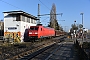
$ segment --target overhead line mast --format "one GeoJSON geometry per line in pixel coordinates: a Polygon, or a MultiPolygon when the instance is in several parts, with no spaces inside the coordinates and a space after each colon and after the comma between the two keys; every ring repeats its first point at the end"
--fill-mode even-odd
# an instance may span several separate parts
{"type": "Polygon", "coordinates": [[[38,20],[39,18],[38,24],[40,24],[40,4],[38,4],[38,20]]]}
{"type": "Polygon", "coordinates": [[[39,25],[40,23],[40,16],[52,15],[61,15],[62,17],[62,13],[56,14],[44,14],[40,15],[40,4],[38,4],[38,15],[37,15],[39,20],[38,23],[39,25]]]}

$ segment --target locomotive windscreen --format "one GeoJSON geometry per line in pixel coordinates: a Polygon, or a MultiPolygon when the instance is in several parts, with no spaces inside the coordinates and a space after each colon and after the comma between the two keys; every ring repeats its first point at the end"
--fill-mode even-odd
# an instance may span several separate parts
{"type": "Polygon", "coordinates": [[[38,30],[38,27],[30,27],[30,30],[38,30]]]}

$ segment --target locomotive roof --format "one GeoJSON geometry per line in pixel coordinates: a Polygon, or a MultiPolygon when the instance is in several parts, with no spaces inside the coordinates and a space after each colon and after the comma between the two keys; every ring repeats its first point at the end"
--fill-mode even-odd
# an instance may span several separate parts
{"type": "Polygon", "coordinates": [[[42,26],[46,28],[55,29],[50,27],[45,26],[42,26]]]}
{"type": "MultiPolygon", "coordinates": [[[[55,29],[50,27],[45,26],[42,26],[42,27],[51,29],[55,29]]],[[[40,27],[38,26],[31,26],[34,27],[40,27]]]]}

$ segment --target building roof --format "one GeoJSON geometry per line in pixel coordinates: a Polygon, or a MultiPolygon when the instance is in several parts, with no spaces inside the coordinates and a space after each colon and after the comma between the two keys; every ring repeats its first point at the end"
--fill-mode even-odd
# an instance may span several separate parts
{"type": "Polygon", "coordinates": [[[2,12],[4,13],[15,14],[20,14],[25,15],[32,18],[36,20],[40,20],[38,18],[30,14],[20,10],[21,11],[12,11],[2,12]]]}

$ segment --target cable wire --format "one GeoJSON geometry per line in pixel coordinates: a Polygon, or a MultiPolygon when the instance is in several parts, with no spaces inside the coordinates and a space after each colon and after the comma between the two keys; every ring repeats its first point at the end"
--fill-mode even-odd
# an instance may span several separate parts
{"type": "MultiPolygon", "coordinates": [[[[51,11],[51,9],[46,6],[41,0],[39,0],[45,7],[51,11]]],[[[60,14],[62,18],[63,13],[60,13],[60,14]]],[[[59,15],[58,13],[57,15],[59,15]]],[[[56,10],[56,12],[57,12],[57,11],[56,10]]],[[[47,14],[46,13],[46,15],[47,15],[47,14]]]]}
{"type": "Polygon", "coordinates": [[[46,6],[41,0],[39,0],[47,9],[52,10],[46,6]]]}
{"type": "Polygon", "coordinates": [[[0,1],[12,6],[21,10],[20,8],[9,3],[5,1],[1,0],[0,1]]]}

